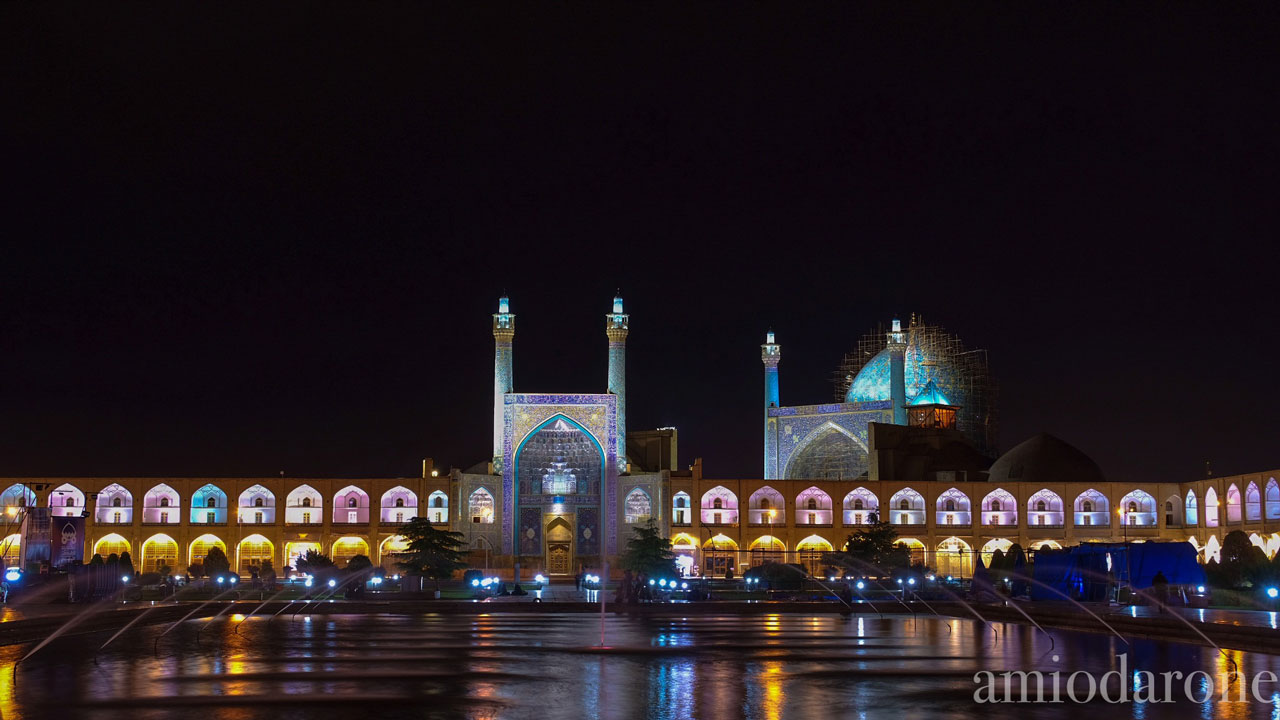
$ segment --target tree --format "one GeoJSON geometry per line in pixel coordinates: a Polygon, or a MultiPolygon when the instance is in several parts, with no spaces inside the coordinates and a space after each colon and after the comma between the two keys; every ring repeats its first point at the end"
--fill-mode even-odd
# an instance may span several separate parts
{"type": "Polygon", "coordinates": [[[669,538],[663,535],[654,519],[650,518],[647,522],[633,527],[632,534],[620,559],[620,563],[624,569],[658,578],[676,577],[675,557],[669,538]]]}
{"type": "Polygon", "coordinates": [[[910,566],[910,550],[899,544],[897,530],[889,523],[876,523],[848,535],[844,549],[844,556],[857,571],[864,571],[870,568],[880,571],[910,566]]]}
{"type": "Polygon", "coordinates": [[[205,574],[211,577],[215,577],[226,574],[230,571],[230,563],[224,551],[219,546],[214,546],[209,549],[207,554],[203,560],[203,567],[205,574]]]}
{"type": "Polygon", "coordinates": [[[311,549],[297,559],[295,565],[295,569],[300,573],[308,574],[313,576],[325,571],[333,568],[335,564],[332,559],[316,550],[311,549]]]}
{"type": "Polygon", "coordinates": [[[274,587],[277,574],[270,559],[264,559],[261,564],[259,570],[259,576],[263,583],[270,587],[274,587]]]}
{"type": "Polygon", "coordinates": [[[120,555],[119,562],[119,570],[123,575],[132,576],[135,574],[130,552],[125,551],[120,555]]]}
{"type": "Polygon", "coordinates": [[[468,564],[463,560],[465,543],[463,533],[437,529],[426,517],[417,517],[399,529],[399,533],[407,542],[406,550],[396,554],[398,565],[407,572],[434,580],[438,591],[440,580],[450,578],[455,571],[465,569],[468,564]]]}
{"type": "Polygon", "coordinates": [[[350,572],[358,572],[370,569],[373,565],[369,557],[362,554],[357,554],[349,559],[346,566],[346,570],[350,572]]]}
{"type": "Polygon", "coordinates": [[[1220,552],[1220,559],[1217,570],[1217,585],[1233,588],[1243,585],[1250,562],[1250,550],[1253,546],[1244,532],[1236,530],[1227,533],[1223,540],[1220,552]]]}

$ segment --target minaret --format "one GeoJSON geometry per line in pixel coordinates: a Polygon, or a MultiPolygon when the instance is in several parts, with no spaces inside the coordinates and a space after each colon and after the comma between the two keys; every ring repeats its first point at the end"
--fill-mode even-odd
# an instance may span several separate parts
{"type": "Polygon", "coordinates": [[[761,358],[765,368],[764,381],[764,455],[765,479],[775,479],[776,473],[777,437],[776,426],[777,420],[769,417],[768,412],[770,408],[780,407],[780,395],[778,369],[781,347],[775,343],[774,331],[769,330],[766,335],[766,343],[761,346],[761,358]]]}
{"type": "Polygon", "coordinates": [[[892,322],[892,329],[887,335],[888,347],[890,359],[890,379],[891,399],[893,411],[893,423],[897,425],[907,425],[906,395],[905,382],[905,356],[907,348],[907,336],[901,329],[901,321],[895,318],[892,322]]]}
{"type": "Polygon", "coordinates": [[[625,344],[629,329],[629,316],[623,312],[623,301],[619,293],[613,300],[612,312],[606,315],[606,332],[609,343],[608,382],[608,391],[617,397],[617,456],[620,468],[624,472],[626,468],[626,395],[625,344]]]}
{"type": "Polygon", "coordinates": [[[504,395],[513,390],[512,342],[515,332],[515,315],[509,312],[509,299],[504,294],[499,301],[498,313],[493,315],[493,333],[495,340],[495,374],[493,428],[493,460],[494,472],[501,472],[504,458],[504,395]]]}

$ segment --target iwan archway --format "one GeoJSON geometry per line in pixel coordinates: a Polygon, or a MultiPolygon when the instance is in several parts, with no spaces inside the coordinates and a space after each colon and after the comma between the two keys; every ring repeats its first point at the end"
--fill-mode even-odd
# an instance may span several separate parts
{"type": "Polygon", "coordinates": [[[512,470],[515,501],[513,529],[520,556],[543,556],[548,573],[571,574],[578,564],[597,565],[601,562],[606,485],[612,476],[608,468],[609,457],[600,439],[584,426],[566,415],[557,413],[540,423],[526,435],[513,452],[512,470]]]}

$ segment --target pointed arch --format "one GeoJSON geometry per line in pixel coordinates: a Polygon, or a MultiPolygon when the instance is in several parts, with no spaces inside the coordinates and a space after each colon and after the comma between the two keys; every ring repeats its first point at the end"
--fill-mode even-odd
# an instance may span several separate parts
{"type": "Polygon", "coordinates": [[[982,524],[987,527],[1006,526],[1016,526],[1018,522],[1018,512],[1017,503],[1013,495],[1003,488],[996,488],[985,496],[982,502],[982,524]]]}
{"type": "Polygon", "coordinates": [[[1062,528],[1064,523],[1063,502],[1060,496],[1046,487],[1031,495],[1027,503],[1027,511],[1030,526],[1045,528],[1062,528]]]}
{"type": "Polygon", "coordinates": [[[123,486],[118,483],[111,483],[100,491],[96,503],[95,522],[99,524],[132,524],[133,501],[132,494],[123,486]]]}
{"type": "Polygon", "coordinates": [[[799,494],[796,499],[796,525],[832,526],[832,499],[826,492],[815,486],[810,486],[799,494]]]}
{"type": "Polygon", "coordinates": [[[1215,488],[1211,486],[1206,489],[1205,496],[1205,526],[1211,528],[1218,527],[1221,519],[1219,499],[1215,488]]]}
{"type": "Polygon", "coordinates": [[[692,515],[691,510],[691,497],[687,492],[681,491],[674,494],[672,499],[673,511],[672,518],[673,524],[682,526],[690,524],[692,515]]]}
{"type": "Polygon", "coordinates": [[[652,515],[652,504],[648,493],[640,487],[634,487],[627,494],[624,501],[624,521],[629,524],[643,523],[648,521],[652,515]]]}
{"type": "Polygon", "coordinates": [[[238,521],[242,524],[273,524],[275,520],[275,496],[271,491],[261,484],[255,484],[242,492],[238,499],[238,521]]]}
{"type": "Polygon", "coordinates": [[[1251,480],[1246,487],[1244,499],[1244,515],[1246,520],[1253,521],[1257,521],[1262,519],[1262,503],[1261,494],[1258,485],[1251,480]]]}
{"type": "Polygon", "coordinates": [[[468,499],[468,515],[473,523],[484,524],[492,524],[495,520],[494,496],[485,487],[477,487],[470,495],[468,499]]]}
{"type": "Polygon", "coordinates": [[[449,502],[448,495],[442,491],[436,490],[429,494],[427,501],[429,521],[434,524],[444,524],[449,522],[449,502]]]}
{"type": "Polygon", "coordinates": [[[274,544],[263,535],[255,533],[246,537],[238,543],[236,566],[240,574],[249,575],[254,567],[261,567],[264,561],[274,562],[274,544]]]}
{"type": "Polygon", "coordinates": [[[937,575],[950,579],[961,579],[971,577],[973,573],[973,554],[972,547],[962,539],[952,536],[940,542],[935,551],[935,566],[937,575]]]}
{"type": "Polygon", "coordinates": [[[418,515],[418,496],[408,488],[403,486],[396,486],[385,492],[380,498],[381,515],[380,522],[398,526],[407,523],[418,515]]]}
{"type": "Polygon", "coordinates": [[[752,525],[769,525],[786,526],[786,515],[785,500],[781,493],[769,485],[765,485],[754,491],[748,498],[748,523],[752,525]]]}
{"type": "Polygon", "coordinates": [[[214,547],[218,548],[225,554],[227,554],[227,545],[217,536],[212,534],[206,533],[194,539],[189,546],[188,561],[190,565],[202,564],[210,549],[214,547]]]}
{"type": "Polygon", "coordinates": [[[293,569],[295,575],[298,559],[304,556],[312,550],[316,553],[323,554],[323,549],[319,543],[311,541],[288,541],[285,546],[285,563],[284,567],[293,569]]]}
{"type": "Polygon", "coordinates": [[[1197,527],[1199,523],[1197,499],[1196,492],[1192,489],[1188,489],[1185,501],[1185,505],[1184,522],[1186,527],[1197,527]]]}
{"type": "Polygon", "coordinates": [[[290,490],[285,499],[285,521],[287,525],[323,525],[323,496],[314,488],[308,484],[302,484],[290,490]]]}
{"type": "Polygon", "coordinates": [[[206,484],[193,493],[190,511],[190,523],[200,525],[221,525],[227,523],[229,502],[227,493],[219,487],[213,484],[206,484]]]}
{"type": "Polygon", "coordinates": [[[21,566],[21,533],[12,533],[4,538],[0,543],[0,559],[2,559],[4,568],[21,566]]]}
{"type": "Polygon", "coordinates": [[[898,525],[905,525],[924,524],[925,520],[924,500],[920,493],[907,486],[896,492],[891,498],[887,509],[891,523],[898,525]]]}
{"type": "Polygon", "coordinates": [[[707,540],[703,545],[702,550],[704,575],[715,577],[722,577],[727,571],[736,569],[739,548],[736,542],[722,533],[718,533],[707,540]]]}
{"type": "Polygon", "coordinates": [[[786,545],[782,540],[772,535],[763,535],[752,541],[748,548],[750,553],[752,567],[774,562],[780,563],[785,561],[786,545]]]}
{"type": "Polygon", "coordinates": [[[1094,526],[1105,527],[1110,526],[1110,511],[1109,502],[1104,494],[1093,488],[1089,488],[1078,495],[1074,502],[1074,523],[1077,527],[1086,526],[1094,526]]]}
{"type": "Polygon", "coordinates": [[[1142,526],[1152,526],[1156,524],[1155,511],[1156,502],[1153,496],[1140,489],[1133,489],[1122,498],[1118,509],[1120,520],[1123,525],[1142,526]]]}
{"type": "Polygon", "coordinates": [[[877,496],[865,487],[858,487],[848,493],[843,500],[844,516],[844,525],[851,526],[870,524],[875,524],[879,519],[879,509],[877,496]]]}
{"type": "Polygon", "coordinates": [[[127,539],[117,533],[110,533],[100,538],[94,543],[93,550],[93,554],[98,554],[105,560],[112,554],[120,555],[126,552],[131,552],[131,546],[127,539]]]}
{"type": "Polygon", "coordinates": [[[141,572],[159,572],[160,566],[167,566],[176,574],[181,574],[183,569],[179,564],[179,550],[177,542],[167,534],[160,533],[152,536],[145,541],[142,546],[140,562],[138,566],[141,572]]]}
{"type": "Polygon", "coordinates": [[[15,511],[38,505],[38,499],[35,493],[23,483],[15,483],[4,490],[0,495],[0,504],[5,508],[15,508],[15,511]]]}
{"type": "Polygon", "coordinates": [[[355,485],[349,485],[335,492],[333,503],[332,523],[340,525],[365,525],[369,524],[370,499],[368,493],[355,485]]]}
{"type": "Polygon", "coordinates": [[[1226,504],[1227,522],[1230,524],[1239,523],[1242,518],[1242,509],[1241,494],[1238,487],[1235,483],[1230,483],[1226,492],[1226,504]]]}
{"type": "Polygon", "coordinates": [[[1270,477],[1267,482],[1264,489],[1265,495],[1265,517],[1268,519],[1275,519],[1280,518],[1280,487],[1274,477],[1270,477]]]}
{"type": "Polygon", "coordinates": [[[1181,527],[1184,507],[1182,499],[1176,494],[1168,497],[1165,502],[1164,510],[1166,527],[1181,527]]]}
{"type": "Polygon", "coordinates": [[[796,543],[796,559],[806,570],[811,575],[817,576],[823,573],[824,567],[827,563],[829,553],[833,552],[833,546],[829,541],[819,535],[811,535],[796,543]]]}
{"type": "Polygon", "coordinates": [[[831,421],[826,421],[811,431],[797,443],[788,460],[783,475],[785,479],[834,480],[853,480],[861,477],[867,472],[869,465],[866,445],[852,432],[831,421]]]}
{"type": "Polygon", "coordinates": [[[357,555],[369,556],[370,552],[368,543],[363,538],[352,536],[346,536],[338,539],[333,543],[331,557],[337,567],[345,568],[350,559],[357,555]]]}
{"type": "Polygon", "coordinates": [[[940,526],[950,526],[967,527],[972,523],[970,498],[965,493],[956,488],[952,487],[941,493],[935,502],[936,524],[940,526]]]}
{"type": "Polygon", "coordinates": [[[67,517],[80,517],[86,510],[86,497],[84,492],[74,485],[69,483],[63,483],[53,489],[50,493],[48,501],[52,516],[67,517]]]}
{"type": "Polygon", "coordinates": [[[399,554],[407,551],[409,547],[409,542],[403,535],[392,535],[383,540],[379,545],[378,555],[378,563],[385,571],[393,573],[398,572],[400,559],[399,554]]]}
{"type": "Polygon", "coordinates": [[[143,499],[143,524],[179,524],[181,520],[181,503],[179,493],[167,484],[161,483],[148,490],[143,499]]]}
{"type": "Polygon", "coordinates": [[[983,545],[980,552],[982,561],[985,567],[990,567],[994,553],[998,550],[1003,553],[1007,553],[1014,543],[1006,538],[993,538],[983,545]]]}
{"type": "Polygon", "coordinates": [[[738,499],[735,493],[724,487],[718,485],[704,493],[701,499],[701,519],[703,525],[721,525],[736,524],[738,520],[738,499]]]}

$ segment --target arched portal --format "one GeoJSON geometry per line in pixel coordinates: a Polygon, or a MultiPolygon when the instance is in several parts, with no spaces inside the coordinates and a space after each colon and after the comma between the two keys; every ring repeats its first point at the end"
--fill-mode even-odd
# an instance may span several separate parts
{"type": "Polygon", "coordinates": [[[1242,505],[1240,492],[1236,484],[1232,483],[1228,487],[1226,493],[1226,504],[1227,522],[1231,524],[1239,523],[1242,517],[1241,510],[1242,505]]]}
{"type": "Polygon", "coordinates": [[[21,535],[16,532],[5,537],[3,541],[0,541],[0,554],[3,558],[3,563],[4,567],[15,567],[21,565],[21,535]]]}
{"type": "Polygon", "coordinates": [[[286,525],[321,525],[323,521],[323,499],[320,493],[309,485],[303,484],[293,489],[286,495],[285,514],[286,525]]]}
{"type": "Polygon", "coordinates": [[[738,547],[737,543],[723,533],[712,536],[703,545],[704,574],[714,577],[721,577],[732,571],[736,571],[738,547]]]}
{"type": "Polygon", "coordinates": [[[876,524],[879,520],[878,499],[876,495],[865,487],[858,487],[847,494],[843,500],[844,512],[844,525],[853,525],[876,524]]]}
{"type": "Polygon", "coordinates": [[[1244,500],[1245,502],[1245,519],[1251,521],[1262,520],[1262,505],[1261,494],[1258,485],[1254,482],[1250,481],[1246,487],[1244,500]]]}
{"type": "Polygon", "coordinates": [[[1205,493],[1205,526],[1211,528],[1218,527],[1220,522],[1220,513],[1218,496],[1214,487],[1208,487],[1205,493]]]}
{"type": "Polygon", "coordinates": [[[971,509],[969,497],[964,493],[956,488],[950,488],[940,494],[935,504],[936,508],[936,521],[937,525],[968,527],[971,523],[971,509]]]}
{"type": "MultiPolygon", "coordinates": [[[[535,520],[532,511],[522,520],[521,502],[548,509],[554,507],[557,515],[575,518],[577,535],[571,551],[586,556],[599,555],[602,532],[599,522],[605,515],[603,486],[606,472],[605,461],[606,455],[601,440],[577,422],[562,414],[556,414],[543,422],[525,436],[512,453],[515,485],[515,515],[510,520],[519,553],[533,555],[546,553],[546,541],[538,536],[546,530],[541,519],[535,520]]],[[[615,518],[614,511],[610,511],[608,518],[615,518]]]]}
{"type": "Polygon", "coordinates": [[[982,502],[982,524],[989,527],[1000,526],[1016,526],[1018,521],[1018,510],[1016,501],[1012,494],[1002,488],[997,488],[986,495],[982,502]]]}
{"type": "Polygon", "coordinates": [[[431,493],[428,497],[428,517],[430,522],[434,524],[443,524],[449,522],[449,505],[448,496],[443,492],[438,490],[431,493]]]}
{"type": "Polygon", "coordinates": [[[350,536],[340,538],[333,543],[331,557],[337,568],[345,568],[348,562],[357,555],[369,556],[370,552],[368,543],[362,538],[350,536]]]}
{"type": "Polygon", "coordinates": [[[994,553],[998,550],[1006,554],[1013,545],[1012,541],[1005,538],[994,538],[985,543],[981,550],[981,558],[984,566],[990,567],[994,553]]]}
{"type": "Polygon", "coordinates": [[[143,524],[179,524],[181,520],[180,498],[178,492],[167,484],[162,483],[151,488],[145,495],[143,501],[143,524]]]}
{"type": "Polygon", "coordinates": [[[823,479],[846,480],[855,480],[866,474],[869,466],[866,449],[845,430],[831,423],[826,423],[804,439],[792,454],[783,476],[788,479],[819,480],[823,479]]]}
{"type": "Polygon", "coordinates": [[[683,491],[679,491],[673,497],[673,507],[672,522],[676,525],[687,525],[691,523],[691,499],[689,494],[683,491]]]}
{"type": "Polygon", "coordinates": [[[362,489],[353,485],[348,485],[337,492],[334,496],[332,522],[339,525],[367,525],[369,521],[370,500],[368,494],[362,489]]]}
{"type": "Polygon", "coordinates": [[[212,534],[203,534],[191,542],[189,549],[189,565],[203,564],[205,558],[213,547],[218,547],[225,555],[227,551],[226,544],[219,538],[212,534]]]}
{"type": "Polygon", "coordinates": [[[97,541],[93,547],[93,553],[101,556],[104,560],[109,558],[110,554],[120,555],[131,550],[131,544],[122,536],[116,533],[112,533],[104,536],[97,541]]]}
{"type": "Polygon", "coordinates": [[[797,525],[832,526],[832,499],[827,493],[815,486],[811,486],[800,493],[796,498],[795,515],[797,525]]]}
{"type": "Polygon", "coordinates": [[[889,514],[890,523],[900,525],[906,525],[925,524],[925,507],[923,497],[916,491],[908,487],[900,490],[892,496],[886,510],[889,514]]]}
{"type": "Polygon", "coordinates": [[[319,543],[307,541],[291,541],[286,544],[285,551],[286,558],[285,563],[286,567],[296,569],[297,565],[298,559],[304,556],[310,551],[322,554],[323,550],[319,543]]]}
{"type": "Polygon", "coordinates": [[[181,573],[181,569],[178,564],[178,556],[179,550],[177,542],[171,537],[165,534],[156,534],[146,540],[143,545],[139,568],[143,572],[159,572],[160,566],[167,566],[175,573],[181,573]]]}
{"type": "Polygon", "coordinates": [[[688,577],[695,574],[695,569],[699,567],[698,560],[698,541],[688,533],[678,533],[671,541],[677,568],[682,577],[688,577]]]}
{"type": "Polygon", "coordinates": [[[958,579],[971,577],[973,572],[973,556],[972,547],[962,539],[955,537],[951,537],[942,541],[937,547],[935,557],[935,568],[937,575],[941,577],[958,579]]]}
{"type": "Polygon", "coordinates": [[[237,561],[238,573],[249,576],[255,568],[261,568],[264,562],[273,562],[274,556],[274,544],[261,534],[253,534],[243,539],[239,544],[237,550],[238,559],[237,561]]]}
{"type": "Polygon", "coordinates": [[[1197,496],[1194,490],[1189,489],[1185,501],[1185,525],[1188,527],[1197,527],[1199,523],[1198,506],[1197,496]]]}
{"type": "Polygon", "coordinates": [[[736,494],[722,486],[716,486],[704,493],[701,500],[701,517],[703,525],[732,525],[738,523],[738,500],[736,494]]]}
{"type": "Polygon", "coordinates": [[[198,525],[221,525],[227,523],[228,515],[228,497],[225,491],[213,484],[206,484],[197,490],[192,496],[190,512],[190,523],[198,525]]]}
{"type": "Polygon", "coordinates": [[[275,497],[273,493],[261,484],[255,484],[240,494],[238,502],[239,507],[238,516],[240,524],[273,524],[275,520],[275,497]]]}
{"type": "Polygon", "coordinates": [[[100,491],[96,503],[95,523],[99,524],[126,525],[132,524],[133,518],[133,501],[132,494],[123,486],[117,483],[111,483],[100,491]]]}
{"type": "Polygon", "coordinates": [[[786,526],[786,511],[784,497],[775,489],[766,485],[753,492],[748,499],[748,522],[752,525],[773,526],[771,525],[786,526]]]}
{"type": "Polygon", "coordinates": [[[1152,526],[1156,524],[1155,506],[1156,502],[1153,496],[1142,490],[1136,489],[1126,494],[1121,500],[1118,515],[1123,525],[1140,526],[1152,526]]]}
{"type": "Polygon", "coordinates": [[[52,515],[64,517],[79,517],[86,510],[85,493],[75,486],[69,483],[65,483],[55,488],[50,494],[49,499],[52,515]]]}
{"type": "Polygon", "coordinates": [[[398,526],[403,525],[418,516],[418,498],[416,494],[404,486],[397,486],[384,493],[381,498],[381,523],[398,526]]]}
{"type": "Polygon", "coordinates": [[[775,536],[764,535],[752,542],[749,547],[752,567],[756,567],[771,562],[784,562],[786,550],[785,544],[775,536]]]}
{"type": "Polygon", "coordinates": [[[381,542],[379,546],[379,564],[389,573],[396,573],[400,571],[399,565],[400,559],[399,554],[407,551],[409,547],[408,539],[400,535],[392,535],[381,542]]]}
{"type": "Polygon", "coordinates": [[[549,575],[561,576],[572,574],[574,567],[574,528],[564,516],[556,516],[546,525],[545,532],[546,541],[545,556],[545,566],[549,575]]]}
{"type": "Polygon", "coordinates": [[[627,494],[624,501],[624,522],[628,524],[635,524],[647,522],[652,517],[652,505],[649,495],[644,489],[637,487],[631,489],[627,494]]]}
{"type": "Polygon", "coordinates": [[[816,576],[821,575],[827,562],[828,553],[833,551],[832,543],[817,535],[811,535],[798,542],[796,546],[797,561],[804,566],[809,574],[816,576]]]}

